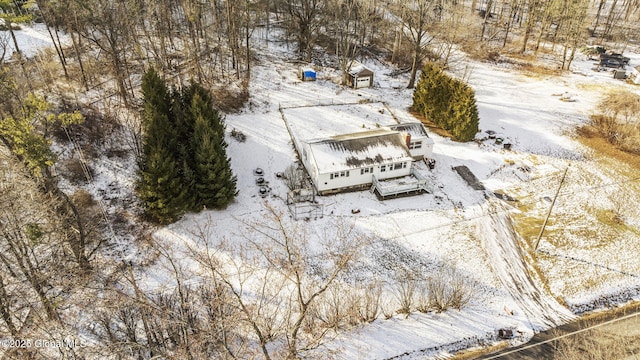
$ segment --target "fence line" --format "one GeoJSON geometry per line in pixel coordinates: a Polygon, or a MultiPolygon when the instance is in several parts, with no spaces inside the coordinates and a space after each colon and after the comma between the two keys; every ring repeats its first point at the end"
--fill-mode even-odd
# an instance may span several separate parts
{"type": "Polygon", "coordinates": [[[381,98],[373,97],[365,97],[356,101],[350,100],[343,100],[345,99],[330,97],[332,98],[321,98],[290,101],[279,102],[279,109],[285,109],[307,107],[323,106],[344,105],[356,105],[360,104],[381,103],[385,103],[381,98]]]}

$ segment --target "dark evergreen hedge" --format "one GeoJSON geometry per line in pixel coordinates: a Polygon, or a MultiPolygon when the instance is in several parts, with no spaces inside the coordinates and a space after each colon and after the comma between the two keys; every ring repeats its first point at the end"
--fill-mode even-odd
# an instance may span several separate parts
{"type": "Polygon", "coordinates": [[[436,65],[432,63],[426,63],[413,94],[413,109],[423,116],[449,132],[455,141],[472,141],[478,131],[479,117],[474,92],[468,85],[461,81],[450,77],[436,65]]]}

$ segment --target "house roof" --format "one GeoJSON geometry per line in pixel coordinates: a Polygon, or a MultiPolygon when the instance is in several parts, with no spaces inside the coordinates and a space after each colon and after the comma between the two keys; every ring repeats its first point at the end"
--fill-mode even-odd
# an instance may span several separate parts
{"type": "Polygon", "coordinates": [[[423,124],[418,122],[413,122],[409,123],[405,123],[390,125],[389,129],[410,134],[412,138],[413,137],[428,137],[428,134],[423,124]]]}
{"type": "Polygon", "coordinates": [[[378,129],[369,131],[335,136],[330,138],[317,140],[308,142],[317,166],[319,173],[326,173],[364,167],[364,166],[411,160],[411,156],[406,145],[404,138],[399,132],[385,129],[378,129]]]}
{"type": "Polygon", "coordinates": [[[353,76],[360,75],[373,75],[373,72],[360,62],[353,60],[350,64],[349,68],[348,69],[348,73],[353,76]]]}

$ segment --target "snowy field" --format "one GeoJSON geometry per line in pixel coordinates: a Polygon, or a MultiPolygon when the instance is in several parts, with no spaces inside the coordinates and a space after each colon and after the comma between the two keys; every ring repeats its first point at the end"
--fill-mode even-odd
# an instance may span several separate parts
{"type": "MultiPolygon", "coordinates": [[[[604,299],[625,301],[640,294],[640,216],[635,205],[640,190],[632,179],[639,174],[615,164],[603,169],[601,159],[575,140],[575,128],[588,122],[588,117],[605,91],[622,87],[640,93],[640,89],[613,79],[611,72],[592,72],[593,62],[579,55],[573,66],[574,72],[561,77],[524,75],[508,66],[470,62],[459,66],[471,69],[469,82],[476,92],[481,129],[476,142],[457,143],[433,134],[436,166],[432,171],[420,163],[417,169],[431,181],[435,193],[381,201],[367,191],[319,197],[325,216],[307,221],[310,228],[321,229],[338,219],[351,222],[360,231],[376,239],[358,276],[370,276],[391,283],[396,266],[411,266],[425,276],[435,276],[452,268],[474,284],[475,296],[466,308],[437,313],[384,316],[372,323],[333,335],[323,348],[337,359],[421,359],[445,355],[451,352],[497,341],[496,329],[511,328],[520,332],[514,343],[525,341],[537,331],[563,323],[573,317],[572,311],[590,310],[594,303],[609,305],[604,299]],[[602,230],[588,208],[607,209],[615,207],[616,190],[624,189],[628,201],[623,228],[602,230]],[[562,175],[568,166],[567,178],[538,253],[532,251],[535,237],[562,175]],[[466,164],[489,191],[485,192],[472,190],[451,167],[466,164]],[[513,146],[509,152],[487,136],[486,129],[495,131],[513,146]],[[500,190],[521,201],[510,204],[489,195],[500,190]],[[531,218],[535,218],[535,228],[521,237],[515,233],[531,218]],[[605,231],[615,231],[606,240],[602,239],[605,231]]],[[[398,119],[413,119],[408,112],[413,92],[406,89],[407,75],[389,76],[394,71],[383,63],[371,60],[364,62],[377,73],[374,88],[355,91],[336,85],[340,77],[334,69],[318,68],[318,82],[302,82],[296,77],[297,66],[286,61],[290,54],[273,43],[260,50],[262,62],[253,68],[250,103],[241,113],[226,115],[227,131],[239,130],[247,136],[245,143],[228,136],[228,151],[240,190],[236,202],[223,211],[204,211],[158,231],[157,238],[179,255],[196,243],[193,229],[207,229],[209,237],[234,242],[245,223],[263,219],[265,202],[286,213],[286,185],[275,176],[297,160],[292,139],[283,121],[282,112],[302,133],[306,122],[336,127],[335,122],[344,121],[345,133],[390,122],[390,110],[398,119]],[[264,199],[259,195],[253,171],[262,167],[271,192],[264,199]],[[362,102],[365,98],[371,105],[335,105],[362,102]]],[[[148,271],[145,288],[170,288],[174,285],[160,265],[148,271]]],[[[33,36],[34,47],[41,39],[26,30],[17,33],[22,37],[33,36]]],[[[640,64],[640,54],[627,53],[633,66],[640,64]]],[[[182,265],[197,274],[197,264],[186,262],[182,265]]]]}

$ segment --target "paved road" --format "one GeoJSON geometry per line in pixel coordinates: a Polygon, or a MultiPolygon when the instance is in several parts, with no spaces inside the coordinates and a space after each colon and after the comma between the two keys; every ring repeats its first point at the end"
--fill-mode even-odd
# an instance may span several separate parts
{"type": "Polygon", "coordinates": [[[480,357],[485,360],[494,359],[506,360],[525,359],[593,359],[640,360],[640,304],[599,316],[595,319],[579,320],[535,335],[530,342],[518,347],[504,350],[494,354],[480,357]]]}

